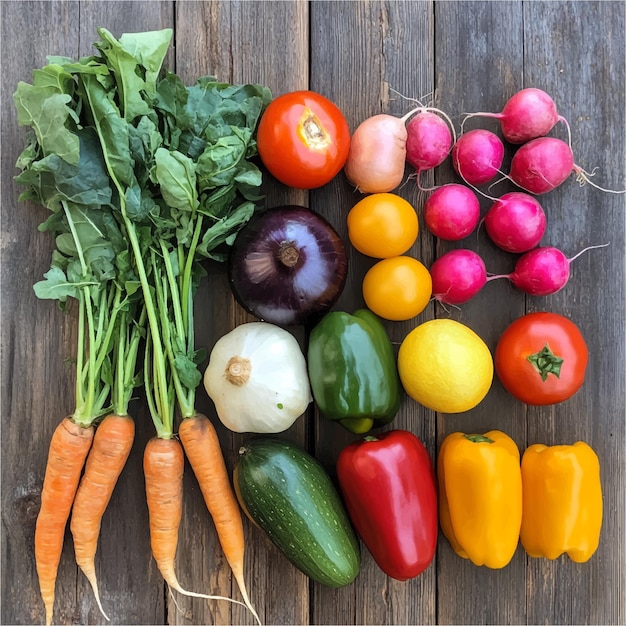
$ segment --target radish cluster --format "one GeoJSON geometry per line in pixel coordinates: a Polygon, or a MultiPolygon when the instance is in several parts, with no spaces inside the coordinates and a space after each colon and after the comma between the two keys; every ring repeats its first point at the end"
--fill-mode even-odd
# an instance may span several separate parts
{"type": "Polygon", "coordinates": [[[452,250],[435,261],[430,268],[433,285],[433,299],[444,304],[458,305],[471,300],[490,280],[505,277],[517,288],[531,295],[550,295],[562,289],[569,279],[569,265],[578,254],[570,258],[554,247],[538,247],[547,229],[546,213],[536,197],[556,189],[574,173],[579,183],[590,182],[587,173],[574,161],[569,123],[559,112],[553,98],[542,89],[528,88],[515,93],[498,113],[484,112],[465,114],[458,139],[453,123],[444,111],[420,105],[402,117],[376,115],[363,122],[354,132],[351,151],[345,170],[348,179],[363,193],[389,192],[400,185],[407,165],[413,170],[418,189],[429,194],[424,204],[423,217],[426,228],[434,236],[445,241],[459,241],[469,236],[482,223],[489,239],[499,248],[509,253],[521,255],[512,273],[489,275],[479,254],[467,249],[452,250]],[[422,187],[422,174],[441,166],[448,157],[460,180],[429,188],[422,187]],[[504,178],[512,182],[520,189],[494,198],[478,187],[491,183],[491,187],[504,178]],[[498,119],[500,133],[483,128],[463,130],[467,121],[477,117],[498,119]],[[560,122],[566,129],[567,141],[548,135],[560,122]],[[514,150],[508,173],[502,171],[507,147],[514,150]],[[480,196],[492,201],[481,222],[480,196]]]}
{"type": "Polygon", "coordinates": [[[553,247],[538,247],[547,229],[546,213],[536,196],[552,191],[564,182],[574,172],[579,180],[587,180],[584,170],[575,164],[567,120],[559,114],[552,98],[545,92],[536,88],[522,89],[508,100],[500,113],[483,112],[467,114],[461,126],[461,134],[450,148],[447,124],[435,114],[431,120],[417,115],[407,127],[407,163],[415,169],[418,177],[426,169],[437,167],[450,155],[452,167],[462,182],[447,183],[433,189],[424,204],[424,223],[432,235],[446,241],[460,241],[472,233],[480,222],[480,196],[491,199],[491,204],[482,221],[487,235],[496,246],[507,252],[520,255],[513,272],[509,274],[489,275],[482,260],[477,253],[467,249],[452,250],[436,260],[430,268],[433,281],[433,298],[444,304],[459,305],[471,299],[491,280],[505,277],[517,288],[531,295],[550,295],[562,289],[569,279],[569,265],[578,255],[568,259],[564,253],[553,247]],[[514,182],[520,189],[494,198],[476,187],[493,181],[499,175],[514,182]],[[466,121],[474,117],[496,118],[499,122],[500,135],[481,127],[463,132],[466,121]],[[568,141],[546,136],[560,121],[566,128],[568,141]],[[515,149],[508,174],[502,171],[505,153],[505,142],[515,149]],[[439,131],[447,141],[434,141],[439,131]],[[427,160],[423,155],[437,155],[427,160]]]}

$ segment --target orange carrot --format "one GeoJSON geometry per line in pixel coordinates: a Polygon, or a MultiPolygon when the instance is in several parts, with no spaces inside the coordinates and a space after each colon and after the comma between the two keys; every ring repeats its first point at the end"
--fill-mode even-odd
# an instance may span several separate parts
{"type": "Polygon", "coordinates": [[[52,623],[56,579],[63,545],[65,529],[79,482],[84,463],[92,443],[94,432],[93,426],[85,428],[78,425],[69,417],[63,419],[55,430],[51,440],[41,496],[41,508],[37,518],[35,534],[35,556],[41,594],[44,602],[47,626],[52,623]]]}
{"type": "Polygon", "coordinates": [[[148,441],[144,453],[144,470],[152,552],[158,568],[167,584],[184,595],[209,599],[222,599],[243,605],[243,603],[220,596],[207,595],[188,591],[182,588],[176,576],[174,564],[178,540],[178,534],[182,513],[182,495],[184,460],[183,450],[178,440],[154,437],[148,441]]]}
{"type": "Polygon", "coordinates": [[[135,430],[134,421],[127,415],[110,414],[105,417],[96,429],[91,450],[86,461],[85,471],[78,488],[74,502],[70,526],[73,537],[76,561],[91,584],[98,606],[104,617],[108,620],[100,601],[95,568],[95,559],[102,518],[107,507],[120,474],[128,458],[134,438],[135,430]]]}
{"type": "Polygon", "coordinates": [[[242,594],[245,604],[260,624],[259,618],[249,599],[244,580],[244,537],[241,511],[229,479],[219,440],[213,425],[207,417],[200,413],[182,420],[179,429],[179,436],[185,452],[199,485],[207,507],[213,519],[221,546],[242,594]]]}

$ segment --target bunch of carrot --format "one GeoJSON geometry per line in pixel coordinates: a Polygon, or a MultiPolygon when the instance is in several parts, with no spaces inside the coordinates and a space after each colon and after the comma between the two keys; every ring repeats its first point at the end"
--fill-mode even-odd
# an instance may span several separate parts
{"type": "Polygon", "coordinates": [[[174,566],[182,508],[182,483],[185,454],[194,471],[226,557],[247,607],[261,623],[247,595],[244,579],[244,538],[241,512],[232,489],[216,431],[210,421],[195,410],[195,391],[201,379],[197,365],[203,355],[194,348],[193,298],[202,273],[201,259],[224,260],[220,246],[227,243],[256,210],[262,174],[249,160],[256,152],[254,132],[262,111],[271,97],[267,88],[253,85],[234,86],[206,77],[187,88],[175,74],[161,70],[173,31],[123,34],[118,41],[105,29],[99,29],[98,54],[75,61],[53,56],[49,65],[33,72],[33,84],[20,83],[14,97],[20,124],[32,127],[31,139],[17,162],[22,171],[17,180],[27,187],[20,199],[32,199],[50,209],[51,215],[41,227],[57,236],[51,269],[34,289],[39,297],[57,299],[64,307],[68,297],[78,301],[78,334],[75,411],[56,428],[50,446],[35,537],[35,554],[47,625],[52,622],[55,584],[69,513],[77,562],[89,580],[103,615],[94,566],[101,519],[129,454],[134,439],[134,423],[127,413],[133,392],[142,384],[156,434],[145,447],[143,463],[153,557],[167,584],[180,593],[201,598],[235,600],[185,590],[178,581],[174,566]],[[143,348],[143,367],[136,367],[143,348]]]}

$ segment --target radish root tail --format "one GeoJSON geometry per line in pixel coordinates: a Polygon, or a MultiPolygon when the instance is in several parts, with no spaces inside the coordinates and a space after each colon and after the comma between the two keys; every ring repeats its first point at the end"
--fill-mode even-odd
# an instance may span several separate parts
{"type": "Polygon", "coordinates": [[[565,126],[567,131],[568,141],[569,148],[572,149],[571,136],[571,131],[569,123],[566,118],[560,115],[558,117],[558,121],[562,122],[565,126]]]}
{"type": "Polygon", "coordinates": [[[610,241],[609,243],[602,244],[591,246],[589,246],[578,252],[577,254],[570,258],[568,260],[569,263],[573,262],[573,261],[584,253],[590,250],[600,248],[606,247],[610,245],[610,241]]]}
{"type": "MultiPolygon", "coordinates": [[[[468,181],[466,179],[461,170],[461,167],[459,163],[457,163],[458,173],[462,180],[471,188],[477,193],[493,202],[494,202],[498,199],[492,196],[491,196],[484,192],[474,185],[468,181]]],[[[505,178],[508,176],[499,170],[496,170],[497,172],[502,174],[505,178]]],[[[492,183],[493,186],[497,183],[492,183]]],[[[491,188],[491,184],[489,188],[491,188]]]]}
{"type": "Polygon", "coordinates": [[[576,180],[582,188],[586,183],[600,190],[608,193],[619,194],[626,193],[626,189],[622,190],[612,190],[604,188],[592,182],[590,178],[595,175],[595,174],[598,169],[597,167],[590,172],[585,171],[584,169],[576,165],[574,167],[574,171],[576,174],[576,180]]]}
{"type": "Polygon", "coordinates": [[[500,119],[504,116],[500,113],[482,112],[476,112],[474,113],[464,113],[462,114],[464,117],[461,123],[461,134],[463,134],[466,121],[474,117],[480,116],[481,117],[486,117],[500,119]]]}

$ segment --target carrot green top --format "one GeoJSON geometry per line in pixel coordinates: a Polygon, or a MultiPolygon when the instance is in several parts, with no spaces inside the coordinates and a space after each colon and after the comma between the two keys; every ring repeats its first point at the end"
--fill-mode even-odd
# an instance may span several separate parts
{"type": "Polygon", "coordinates": [[[54,298],[64,304],[68,296],[79,300],[79,331],[76,420],[85,424],[104,412],[109,394],[115,411],[125,411],[134,388],[143,380],[148,404],[158,437],[172,437],[175,407],[183,417],[195,414],[195,391],[202,378],[198,366],[204,355],[195,348],[193,328],[193,297],[203,273],[200,259],[224,260],[227,246],[258,206],[261,172],[250,160],[256,153],[254,134],[258,120],[271,95],[268,89],[259,85],[230,85],[207,75],[188,88],[177,75],[163,69],[173,30],[124,34],[118,40],[101,27],[95,55],[75,61],[65,57],[49,57],[49,64],[33,73],[33,84],[20,83],[14,96],[20,124],[32,127],[31,139],[17,162],[22,171],[16,180],[28,187],[22,198],[33,199],[53,211],[42,227],[58,237],[51,269],[35,287],[38,297],[54,298]],[[138,375],[135,368],[141,337],[145,337],[143,376],[138,375]]]}

